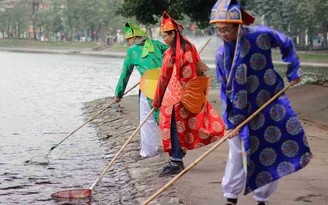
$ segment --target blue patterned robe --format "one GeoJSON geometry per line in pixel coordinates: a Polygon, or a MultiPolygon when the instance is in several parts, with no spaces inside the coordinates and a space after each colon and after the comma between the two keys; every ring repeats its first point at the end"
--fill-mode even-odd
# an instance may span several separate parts
{"type": "MultiPolygon", "coordinates": [[[[290,38],[283,34],[277,31],[264,26],[256,26],[252,27],[241,27],[244,31],[239,33],[238,41],[229,44],[226,41],[223,46],[218,49],[216,56],[217,75],[218,80],[221,84],[221,96],[223,112],[223,116],[227,129],[233,129],[254,112],[284,87],[284,81],[275,70],[271,58],[271,48],[279,47],[282,55],[282,60],[288,63],[286,75],[289,81],[293,80],[300,77],[300,63],[293,44],[290,38]]],[[[293,110],[287,97],[283,94],[261,112],[240,130],[240,136],[242,140],[247,157],[247,175],[245,193],[246,194],[264,185],[301,169],[308,164],[312,156],[306,138],[304,131],[296,114],[293,110]]]]}

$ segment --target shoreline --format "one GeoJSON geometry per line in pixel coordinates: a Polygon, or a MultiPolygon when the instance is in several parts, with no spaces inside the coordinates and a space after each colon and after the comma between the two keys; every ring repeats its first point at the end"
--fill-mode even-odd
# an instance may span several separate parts
{"type": "MultiPolygon", "coordinates": [[[[108,58],[125,58],[126,54],[126,52],[120,51],[94,51],[90,49],[48,49],[26,48],[16,48],[4,47],[0,47],[0,51],[5,52],[27,53],[49,54],[73,55],[82,56],[87,56],[108,58]]],[[[210,51],[206,51],[201,54],[201,59],[206,63],[211,64],[215,64],[215,50],[211,49],[210,51]]],[[[307,62],[301,61],[301,66],[316,67],[324,67],[328,69],[328,63],[317,62],[315,63],[311,62],[307,62]]],[[[286,65],[286,63],[279,61],[274,60],[273,63],[276,65],[286,65]]]]}
{"type": "MultiPolygon", "coordinates": [[[[325,204],[328,199],[328,176],[324,173],[328,173],[328,152],[326,148],[328,145],[328,106],[324,103],[328,101],[328,88],[325,86],[313,85],[302,85],[288,90],[287,94],[305,129],[311,149],[314,155],[314,157],[307,167],[298,172],[283,178],[279,181],[278,189],[273,195],[270,201],[273,204],[295,205],[304,204],[325,204]]],[[[207,204],[205,205],[223,204],[225,201],[222,195],[221,186],[221,179],[224,173],[225,162],[228,154],[227,143],[225,143],[212,153],[154,200],[149,204],[166,204],[171,205],[183,204],[194,205],[207,204]]],[[[111,175],[113,171],[118,171],[124,169],[128,174],[128,178],[126,182],[131,189],[121,201],[126,203],[139,204],[143,202],[150,196],[165,185],[172,177],[163,178],[157,177],[164,165],[169,159],[167,153],[163,153],[153,158],[149,158],[137,161],[133,158],[139,153],[139,141],[140,137],[139,132],[118,158],[115,163],[119,168],[119,170],[111,169],[107,175],[111,175]]],[[[117,150],[133,132],[138,125],[139,121],[138,116],[138,96],[133,95],[124,97],[119,105],[116,109],[107,110],[95,119],[91,124],[96,130],[101,139],[112,141],[113,147],[117,150]]],[[[85,103],[84,111],[86,119],[103,108],[112,101],[112,98],[104,98],[85,103]]],[[[189,151],[185,158],[186,167],[203,153],[210,148],[211,145],[197,149],[189,151]]],[[[209,102],[213,105],[220,115],[222,114],[219,103],[219,94],[218,90],[210,90],[209,102]]],[[[254,204],[251,195],[241,196],[239,201],[241,205],[254,204]]]]}
{"type": "MultiPolygon", "coordinates": [[[[159,189],[166,183],[167,178],[159,178],[158,175],[162,168],[167,163],[168,159],[166,154],[162,153],[152,158],[148,158],[140,160],[136,160],[136,158],[139,154],[140,144],[140,134],[138,132],[127,146],[118,157],[113,166],[105,175],[104,178],[114,176],[113,181],[120,180],[119,184],[125,184],[125,186],[119,190],[123,193],[117,194],[119,199],[107,199],[117,201],[109,201],[114,204],[140,204],[145,201],[147,196],[159,189]],[[114,179],[116,175],[120,179],[114,179]],[[121,194],[123,197],[119,198],[121,194]]],[[[94,127],[97,132],[98,137],[102,140],[106,140],[112,151],[106,161],[110,162],[110,161],[126,141],[133,133],[139,125],[138,112],[138,95],[129,95],[131,96],[124,97],[118,106],[105,111],[90,123],[94,127]]],[[[97,112],[105,107],[112,102],[113,98],[104,98],[85,103],[83,110],[85,119],[89,118],[97,112]]],[[[180,204],[177,191],[174,189],[170,189],[169,193],[164,193],[153,202],[159,204],[176,205],[180,204]]],[[[101,182],[99,186],[104,186],[101,182]]]]}

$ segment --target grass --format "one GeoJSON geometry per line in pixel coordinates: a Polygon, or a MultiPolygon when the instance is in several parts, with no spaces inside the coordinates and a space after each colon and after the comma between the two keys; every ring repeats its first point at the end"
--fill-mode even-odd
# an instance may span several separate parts
{"type": "MultiPolygon", "coordinates": [[[[328,63],[328,52],[326,51],[299,51],[298,54],[301,61],[302,62],[324,63],[328,63]]],[[[279,51],[278,50],[274,50],[274,52],[272,52],[272,56],[273,60],[277,60],[280,61],[281,59],[281,55],[279,51]]]]}

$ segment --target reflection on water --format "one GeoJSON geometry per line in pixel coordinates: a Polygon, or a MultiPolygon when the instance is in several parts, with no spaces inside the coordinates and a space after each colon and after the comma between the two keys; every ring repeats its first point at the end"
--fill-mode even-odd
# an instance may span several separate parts
{"type": "MultiPolygon", "coordinates": [[[[46,166],[24,164],[24,161],[38,155],[44,156],[53,145],[57,143],[70,132],[84,123],[81,109],[83,102],[105,97],[112,96],[118,79],[123,59],[107,58],[96,58],[77,56],[12,53],[0,52],[0,60],[1,64],[0,71],[0,114],[0,203],[7,204],[63,204],[50,199],[50,195],[55,192],[75,188],[89,188],[107,164],[103,157],[108,153],[106,143],[97,138],[94,130],[87,126],[80,130],[55,149],[50,155],[50,164],[46,166]]],[[[114,195],[109,187],[103,186],[104,190],[95,197],[92,204],[100,204],[101,199],[105,197],[107,201],[114,195]]],[[[128,87],[138,83],[139,73],[135,72],[130,80],[128,87]]],[[[130,93],[137,94],[137,88],[130,93]]]]}

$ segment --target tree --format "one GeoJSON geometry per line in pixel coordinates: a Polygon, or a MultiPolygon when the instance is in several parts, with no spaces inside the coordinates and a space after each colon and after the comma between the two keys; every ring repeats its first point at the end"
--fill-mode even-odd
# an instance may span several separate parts
{"type": "Polygon", "coordinates": [[[44,0],[28,0],[28,4],[29,3],[31,7],[30,6],[31,10],[31,19],[33,27],[33,35],[35,40],[37,40],[36,29],[37,20],[39,9],[40,3],[44,0]]]}
{"type": "Polygon", "coordinates": [[[209,21],[211,9],[217,0],[196,0],[192,1],[184,0],[137,0],[139,1],[131,0],[125,0],[118,12],[122,15],[126,17],[135,17],[137,21],[146,26],[154,25],[158,23],[163,11],[167,11],[174,19],[181,20],[186,16],[190,17],[190,20],[196,23],[201,28],[205,28],[209,26],[209,21]]]}
{"type": "MultiPolygon", "coordinates": [[[[281,30],[292,37],[299,36],[300,33],[307,33],[309,37],[311,45],[311,39],[319,32],[327,33],[328,20],[327,8],[328,10],[328,4],[327,0],[315,0],[311,1],[305,0],[279,0],[275,1],[267,0],[250,0],[245,2],[247,8],[252,8],[253,13],[264,18],[265,24],[274,28],[281,30]]],[[[327,42],[324,43],[327,45],[327,42]]]]}

